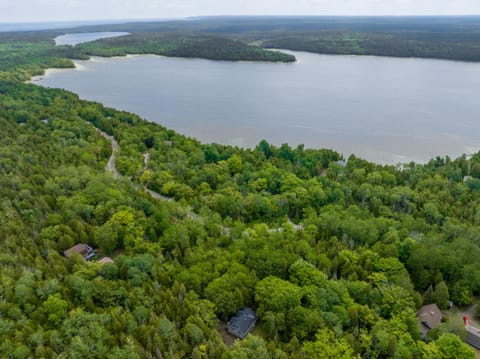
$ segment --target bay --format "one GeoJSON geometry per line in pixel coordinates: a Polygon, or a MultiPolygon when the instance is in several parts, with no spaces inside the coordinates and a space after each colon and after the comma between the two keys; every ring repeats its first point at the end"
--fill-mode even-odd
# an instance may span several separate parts
{"type": "Polygon", "coordinates": [[[299,61],[290,64],[247,62],[228,62],[197,59],[171,58],[149,55],[114,58],[93,58],[88,61],[76,61],[76,70],[48,70],[46,76],[36,79],[36,83],[44,86],[68,89],[86,99],[98,101],[108,106],[136,113],[147,119],[202,141],[253,147],[262,139],[277,145],[288,142],[292,147],[302,143],[308,148],[332,148],[347,156],[351,153],[375,162],[393,164],[412,161],[425,162],[434,157],[448,155],[453,157],[478,151],[480,140],[480,64],[426,59],[322,55],[292,51],[299,61]]]}
{"type": "Polygon", "coordinates": [[[69,45],[74,46],[83,43],[105,38],[117,37],[126,35],[130,34],[127,32],[94,32],[90,33],[70,33],[59,36],[54,39],[57,46],[64,45],[69,45]]]}

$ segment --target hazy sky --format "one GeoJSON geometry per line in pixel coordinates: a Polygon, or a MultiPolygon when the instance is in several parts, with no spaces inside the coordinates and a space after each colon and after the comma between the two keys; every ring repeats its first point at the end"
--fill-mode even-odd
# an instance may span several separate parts
{"type": "Polygon", "coordinates": [[[316,15],[417,15],[480,14],[480,0],[0,0],[0,22],[47,21],[150,18],[161,18],[182,17],[202,15],[245,14],[293,15],[301,14],[316,15]]]}

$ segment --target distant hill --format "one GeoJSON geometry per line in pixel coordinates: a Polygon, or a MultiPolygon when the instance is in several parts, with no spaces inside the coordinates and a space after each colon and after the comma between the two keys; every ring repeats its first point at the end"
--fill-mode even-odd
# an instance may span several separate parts
{"type": "Polygon", "coordinates": [[[480,61],[480,16],[404,17],[332,17],[302,16],[289,17],[263,16],[249,17],[245,16],[222,16],[218,17],[203,17],[158,22],[135,22],[119,24],[109,24],[78,27],[67,32],[123,31],[133,33],[196,33],[200,32],[238,39],[267,48],[279,48],[328,54],[345,54],[432,58],[471,61],[480,61]]]}

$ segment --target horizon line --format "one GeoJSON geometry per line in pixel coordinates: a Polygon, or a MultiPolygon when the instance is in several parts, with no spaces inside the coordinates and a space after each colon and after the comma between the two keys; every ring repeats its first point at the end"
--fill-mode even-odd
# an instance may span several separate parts
{"type": "Polygon", "coordinates": [[[232,17],[230,18],[248,17],[252,18],[259,17],[277,17],[286,18],[291,17],[320,18],[329,17],[344,18],[348,17],[363,18],[383,18],[387,17],[400,18],[416,18],[439,17],[443,18],[454,17],[480,17],[480,13],[476,14],[462,14],[457,14],[361,14],[345,14],[341,15],[337,14],[324,14],[320,15],[302,14],[294,14],[290,15],[278,14],[224,14],[202,15],[196,15],[173,17],[162,17],[150,18],[146,17],[132,18],[113,18],[91,19],[62,19],[40,20],[24,20],[8,21],[0,20],[0,24],[37,24],[60,23],[93,22],[103,22],[101,21],[113,22],[122,21],[120,22],[153,21],[170,21],[195,19],[220,17],[232,17]]]}

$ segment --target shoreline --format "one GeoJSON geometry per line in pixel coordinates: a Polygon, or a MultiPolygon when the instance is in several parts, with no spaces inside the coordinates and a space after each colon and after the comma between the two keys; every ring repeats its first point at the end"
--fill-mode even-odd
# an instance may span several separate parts
{"type": "MultiPolygon", "coordinates": [[[[411,156],[395,153],[372,151],[373,158],[366,154],[361,155],[358,151],[342,151],[332,146],[326,147],[342,154],[347,158],[351,155],[355,155],[372,163],[389,166],[404,165],[412,162],[423,165],[427,163],[437,156],[443,157],[450,156],[453,158],[458,158],[464,155],[468,156],[480,150],[469,144],[465,144],[464,149],[457,154],[427,155],[424,160],[418,154],[411,156]]],[[[74,68],[49,68],[45,70],[43,75],[33,76],[27,83],[42,86],[39,82],[51,76],[66,70],[71,71],[75,70],[82,71],[88,71],[88,67],[83,64],[88,61],[97,62],[107,62],[111,60],[116,60],[155,57],[190,60],[194,61],[199,60],[218,62],[213,60],[199,58],[181,57],[174,57],[152,54],[127,54],[124,56],[114,56],[110,57],[96,56],[92,56],[87,60],[73,60],[74,68]]],[[[246,145],[236,145],[227,141],[221,141],[203,140],[198,137],[179,129],[174,131],[185,136],[192,137],[205,144],[210,143],[222,143],[228,146],[237,146],[246,149],[255,147],[255,145],[250,146],[246,145]]],[[[303,53],[315,56],[341,56],[345,58],[349,58],[372,57],[380,59],[385,58],[384,56],[342,55],[325,55],[308,52],[299,52],[295,51],[294,54],[303,53]]],[[[171,125],[150,120],[148,116],[142,115],[133,110],[123,109],[119,110],[135,113],[149,122],[155,123],[171,128],[171,125]]],[[[323,149],[324,147],[312,146],[307,145],[304,149],[323,149]]],[[[304,63],[301,55],[296,62],[300,65],[304,63]]],[[[279,146],[274,140],[268,140],[272,145],[279,146]]],[[[82,98],[87,101],[97,101],[103,104],[103,101],[82,98]]],[[[260,62],[252,61],[241,61],[244,62],[257,64],[260,62]]],[[[393,59],[398,59],[402,60],[403,58],[390,57],[393,59]]],[[[81,97],[78,93],[68,90],[73,93],[81,97]]],[[[426,61],[432,61],[429,59],[420,59],[426,61]]],[[[451,61],[449,60],[437,60],[440,61],[451,61]]]]}
{"type": "Polygon", "coordinates": [[[394,60],[410,60],[448,62],[475,65],[480,65],[480,61],[472,61],[448,59],[421,57],[386,56],[379,55],[339,54],[331,54],[297,50],[293,50],[281,48],[263,48],[268,51],[278,51],[295,56],[295,61],[291,62],[273,61],[238,60],[217,60],[198,57],[184,57],[170,56],[155,54],[129,54],[113,56],[90,56],[88,60],[83,60],[71,59],[74,65],[74,68],[48,68],[44,70],[44,74],[34,76],[24,83],[35,83],[57,72],[68,70],[77,70],[81,71],[85,70],[84,66],[78,64],[79,61],[94,61],[97,59],[103,60],[114,59],[126,59],[140,57],[149,57],[151,56],[167,58],[173,58],[189,60],[201,60],[217,62],[230,62],[234,63],[239,62],[243,63],[264,64],[283,64],[287,65],[300,64],[304,64],[304,60],[295,55],[300,54],[313,55],[330,57],[359,58],[391,59],[394,60]]]}
{"type": "Polygon", "coordinates": [[[449,62],[467,64],[474,64],[480,65],[480,60],[476,61],[461,60],[451,59],[447,59],[432,57],[426,57],[404,56],[389,56],[383,55],[361,54],[336,54],[326,53],[314,52],[303,50],[293,50],[282,48],[264,48],[268,50],[279,51],[287,53],[300,53],[316,55],[323,56],[346,57],[353,58],[377,58],[381,59],[385,58],[387,59],[408,60],[419,60],[430,61],[449,62]]]}
{"type": "Polygon", "coordinates": [[[83,43],[91,42],[102,39],[119,37],[124,36],[132,34],[128,32],[119,32],[111,31],[109,32],[88,32],[66,33],[62,34],[54,38],[55,46],[70,46],[74,47],[83,43]],[[71,37],[75,38],[75,36],[92,36],[92,39],[85,41],[81,40],[75,43],[58,43],[60,39],[71,37]]]}
{"type": "Polygon", "coordinates": [[[44,69],[44,73],[40,75],[36,75],[32,77],[28,80],[24,82],[26,83],[35,84],[40,81],[52,75],[53,74],[62,72],[67,71],[86,71],[88,68],[79,62],[85,62],[90,61],[94,62],[98,59],[104,60],[113,59],[126,59],[144,56],[158,56],[160,55],[148,54],[145,55],[141,54],[128,54],[124,56],[100,57],[102,56],[92,56],[87,60],[83,60],[73,59],[71,60],[74,66],[69,68],[48,68],[44,69]]]}

